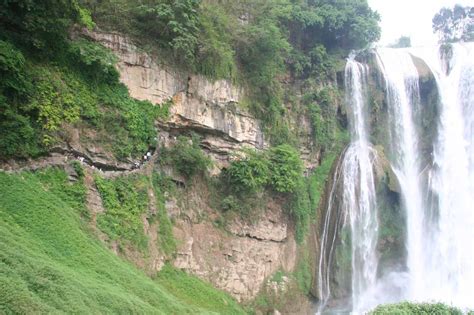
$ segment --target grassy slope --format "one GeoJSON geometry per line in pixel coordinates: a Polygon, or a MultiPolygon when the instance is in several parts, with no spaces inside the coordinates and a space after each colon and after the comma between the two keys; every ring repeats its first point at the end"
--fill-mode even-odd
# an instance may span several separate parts
{"type": "Polygon", "coordinates": [[[27,173],[16,175],[10,175],[0,172],[0,313],[35,313],[58,312],[95,314],[100,313],[140,313],[189,314],[206,313],[243,314],[243,311],[232,298],[193,278],[181,273],[171,277],[165,272],[154,281],[131,265],[118,258],[90,235],[79,217],[78,212],[68,198],[45,185],[43,176],[27,173]],[[179,289],[181,280],[186,283],[186,290],[179,289]],[[200,300],[207,298],[213,299],[220,302],[207,302],[200,300]]]}

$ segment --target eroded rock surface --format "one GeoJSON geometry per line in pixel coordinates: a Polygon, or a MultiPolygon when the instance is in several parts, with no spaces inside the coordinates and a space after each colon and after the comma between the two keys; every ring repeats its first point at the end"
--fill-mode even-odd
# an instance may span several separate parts
{"type": "MultiPolygon", "coordinates": [[[[246,147],[262,149],[266,146],[263,133],[257,120],[237,106],[243,96],[243,90],[233,85],[228,80],[219,80],[212,82],[201,76],[192,74],[188,74],[160,63],[150,55],[140,50],[129,40],[121,35],[115,34],[95,32],[87,32],[87,35],[112,50],[118,57],[117,67],[120,73],[120,80],[128,87],[132,97],[142,100],[147,100],[155,104],[160,104],[169,100],[173,101],[170,111],[171,117],[165,121],[159,122],[158,125],[162,132],[170,137],[172,141],[177,134],[194,131],[198,133],[203,137],[202,144],[216,162],[217,169],[225,166],[231,153],[246,147]]],[[[162,144],[166,146],[170,142],[162,138],[162,144]]]]}
{"type": "Polygon", "coordinates": [[[176,227],[175,232],[179,239],[184,240],[178,251],[177,257],[174,263],[176,267],[183,269],[211,282],[217,287],[230,293],[240,301],[247,301],[255,297],[260,290],[265,280],[281,268],[289,272],[294,269],[296,257],[296,244],[292,236],[280,230],[268,237],[264,236],[268,226],[265,222],[248,229],[253,229],[254,235],[259,235],[259,238],[235,235],[229,235],[215,228],[209,223],[194,224],[187,222],[183,222],[176,227]],[[274,239],[282,239],[280,242],[274,239]]]}

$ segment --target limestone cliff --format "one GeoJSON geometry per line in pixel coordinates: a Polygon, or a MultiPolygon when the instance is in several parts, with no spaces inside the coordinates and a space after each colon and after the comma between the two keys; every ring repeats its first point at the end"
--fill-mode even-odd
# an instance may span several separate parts
{"type": "MultiPolygon", "coordinates": [[[[171,262],[176,266],[209,281],[219,288],[228,292],[241,302],[245,302],[255,298],[268,279],[278,270],[291,272],[295,269],[297,260],[297,248],[291,223],[278,201],[269,200],[257,221],[251,223],[238,218],[233,219],[222,228],[216,227],[212,219],[217,211],[210,206],[208,192],[205,186],[197,181],[190,187],[178,186],[180,198],[169,197],[166,202],[166,210],[174,222],[174,234],[179,244],[176,255],[171,262]]],[[[192,131],[198,133],[202,138],[200,145],[214,161],[215,168],[212,174],[218,174],[221,168],[225,167],[234,154],[244,148],[263,149],[268,146],[258,121],[239,107],[244,91],[225,80],[211,82],[203,77],[185,73],[158,62],[156,58],[140,50],[126,38],[116,34],[94,32],[87,35],[109,48],[118,56],[117,67],[120,73],[120,79],[129,89],[131,96],[157,104],[172,100],[169,120],[157,122],[159,146],[168,147],[173,145],[178,135],[192,131]]],[[[124,255],[145,269],[151,271],[159,270],[163,264],[165,257],[156,246],[152,244],[148,254],[142,255],[132,249],[125,249],[124,255]]],[[[90,207],[102,212],[94,186],[89,187],[90,207]]],[[[147,225],[147,235],[156,235],[157,226],[147,225]]],[[[179,183],[180,177],[168,170],[179,183]]],[[[148,168],[158,167],[149,162],[148,168]]]]}

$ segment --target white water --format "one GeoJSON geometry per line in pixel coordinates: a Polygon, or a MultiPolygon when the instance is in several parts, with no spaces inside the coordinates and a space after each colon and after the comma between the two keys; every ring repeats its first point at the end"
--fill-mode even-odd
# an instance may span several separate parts
{"type": "MultiPolygon", "coordinates": [[[[396,50],[392,49],[377,50],[377,60],[384,76],[389,117],[387,126],[390,137],[390,163],[400,183],[403,209],[406,214],[406,226],[407,272],[396,271],[381,273],[382,278],[377,278],[378,259],[376,252],[378,233],[377,206],[372,169],[374,164],[375,156],[368,139],[367,81],[367,67],[350,59],[346,66],[346,91],[352,142],[345,154],[342,166],[342,176],[344,184],[343,204],[352,232],[352,313],[360,314],[380,304],[408,300],[418,302],[442,302],[465,309],[474,309],[474,43],[453,45],[453,54],[448,64],[440,56],[438,47],[396,50]],[[432,166],[419,165],[422,159],[419,146],[421,125],[420,108],[419,76],[410,55],[419,57],[428,65],[435,77],[440,97],[439,117],[435,127],[438,135],[433,144],[432,166]]],[[[326,281],[325,302],[330,298],[329,276],[326,281]]]]}
{"type": "Polygon", "coordinates": [[[349,58],[345,71],[347,103],[350,116],[352,142],[344,156],[343,167],[343,177],[344,189],[343,198],[344,212],[349,218],[351,229],[352,263],[352,308],[354,312],[359,312],[365,309],[364,296],[375,285],[377,273],[378,258],[376,252],[376,248],[378,236],[378,226],[374,180],[372,164],[374,155],[368,142],[366,90],[367,67],[349,58]]]}
{"type": "Polygon", "coordinates": [[[338,230],[340,223],[341,214],[337,212],[334,205],[335,203],[337,186],[341,176],[341,166],[339,161],[335,171],[331,187],[328,203],[327,210],[325,214],[323,230],[321,240],[318,274],[318,295],[320,300],[317,314],[320,314],[324,309],[331,295],[330,280],[330,270],[332,263],[338,230]],[[331,224],[333,229],[331,232],[331,224]]]}
{"type": "Polygon", "coordinates": [[[407,249],[408,255],[407,264],[409,276],[409,285],[406,289],[406,296],[416,298],[422,289],[423,277],[423,271],[425,263],[423,254],[425,233],[424,222],[424,208],[421,185],[420,172],[420,154],[418,146],[419,137],[416,131],[414,113],[420,102],[420,96],[418,80],[418,73],[411,56],[406,50],[394,49],[379,49],[376,54],[377,60],[386,84],[386,95],[389,117],[388,116],[391,147],[391,165],[401,185],[404,210],[407,214],[407,249]]]}
{"type": "Polygon", "coordinates": [[[412,299],[425,301],[430,300],[441,301],[464,308],[474,309],[474,166],[474,44],[454,44],[448,74],[444,66],[445,62],[430,50],[414,49],[412,53],[420,57],[428,64],[435,75],[441,100],[441,111],[438,129],[438,138],[434,145],[434,163],[431,173],[431,187],[438,201],[432,209],[424,209],[434,213],[433,219],[429,222],[429,232],[426,236],[428,244],[421,250],[424,260],[422,278],[418,284],[420,291],[412,299]]]}

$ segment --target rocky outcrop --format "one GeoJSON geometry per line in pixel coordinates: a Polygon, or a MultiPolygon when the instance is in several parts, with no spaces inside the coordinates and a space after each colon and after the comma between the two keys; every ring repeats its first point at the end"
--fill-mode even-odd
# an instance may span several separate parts
{"type": "Polygon", "coordinates": [[[216,162],[217,169],[225,166],[231,154],[245,147],[263,149],[266,145],[263,133],[257,120],[252,117],[239,107],[244,91],[226,80],[220,80],[212,82],[201,76],[187,73],[159,62],[159,59],[138,49],[129,39],[117,34],[84,31],[88,36],[112,50],[118,57],[117,67],[120,73],[120,79],[128,88],[132,97],[158,104],[171,100],[173,104],[170,109],[170,118],[157,124],[161,132],[161,144],[165,146],[172,142],[177,134],[193,132],[199,133],[202,137],[202,145],[216,162]]]}
{"type": "Polygon", "coordinates": [[[229,233],[215,228],[211,223],[205,222],[194,224],[190,222],[181,222],[176,225],[175,232],[178,239],[182,241],[182,245],[179,247],[174,265],[209,281],[217,287],[230,293],[240,301],[248,301],[255,297],[261,289],[266,279],[280,269],[290,272],[294,269],[296,262],[296,244],[292,235],[288,233],[288,227],[286,223],[279,223],[279,228],[273,230],[274,223],[262,216],[258,224],[244,226],[240,223],[231,224],[229,230],[234,232],[229,233]]]}
{"type": "MultiPolygon", "coordinates": [[[[166,196],[165,209],[174,222],[174,234],[178,244],[176,257],[171,260],[175,267],[182,269],[210,282],[215,286],[228,292],[240,301],[245,302],[255,298],[269,277],[277,271],[282,270],[289,273],[294,270],[297,258],[297,247],[288,217],[276,201],[268,201],[263,210],[253,222],[248,222],[238,218],[233,219],[218,227],[212,219],[217,214],[209,205],[209,198],[205,184],[194,183],[190,185],[177,186],[178,191],[177,196],[166,196]]],[[[155,104],[172,101],[169,119],[157,122],[159,146],[166,148],[175,144],[177,136],[194,132],[201,136],[201,146],[215,162],[214,175],[227,165],[232,155],[244,148],[262,149],[268,147],[258,121],[239,106],[245,91],[225,80],[210,81],[201,76],[187,73],[159,62],[157,58],[140,50],[128,39],[120,35],[86,31],[87,35],[112,50],[118,57],[117,67],[120,73],[120,80],[128,87],[132,97],[142,100],[147,100],[155,104]]],[[[160,269],[165,258],[152,245],[153,259],[138,256],[130,249],[125,249],[125,256],[143,269],[151,271],[160,269]]],[[[156,227],[145,224],[151,243],[156,243],[151,236],[156,235],[156,227]]],[[[90,192],[91,203],[99,210],[94,197],[93,188],[90,192]]],[[[158,153],[153,155],[153,159],[160,157],[158,153]]],[[[185,182],[177,178],[177,183],[185,182]]]]}
{"type": "Polygon", "coordinates": [[[174,222],[174,233],[178,246],[175,258],[172,262],[175,266],[208,281],[218,288],[227,291],[239,301],[247,302],[255,298],[262,289],[267,280],[280,269],[289,273],[294,270],[297,260],[297,248],[290,222],[282,207],[274,200],[268,200],[253,218],[252,222],[244,220],[239,217],[223,219],[210,205],[210,193],[206,184],[197,178],[191,186],[178,187],[176,192],[167,196],[165,206],[168,214],[174,222]]]}

